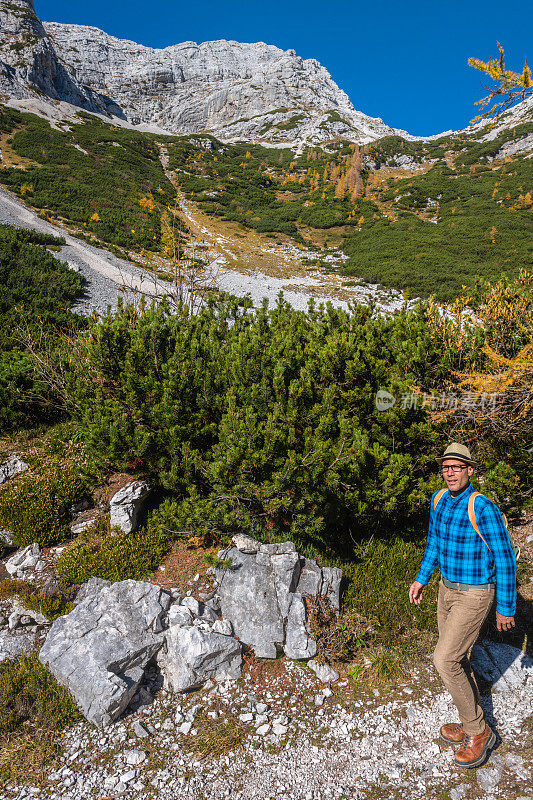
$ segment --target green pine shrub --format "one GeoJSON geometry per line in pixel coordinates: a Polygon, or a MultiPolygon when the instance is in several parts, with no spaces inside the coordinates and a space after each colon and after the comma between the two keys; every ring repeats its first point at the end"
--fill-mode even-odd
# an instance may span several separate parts
{"type": "Polygon", "coordinates": [[[357,277],[365,281],[408,290],[413,295],[427,297],[434,294],[439,300],[452,301],[465,285],[471,292],[483,281],[497,282],[503,276],[517,277],[520,267],[530,269],[532,262],[530,244],[531,210],[517,202],[531,183],[531,159],[517,158],[510,167],[506,164],[494,169],[483,170],[477,165],[474,173],[452,170],[440,161],[426,173],[394,182],[389,189],[381,193],[380,201],[389,202],[398,210],[398,219],[392,221],[385,217],[374,218],[368,215],[360,230],[346,238],[342,247],[348,258],[343,268],[343,274],[357,277]],[[437,225],[419,216],[428,207],[438,216],[437,225]]]}
{"type": "Polygon", "coordinates": [[[41,421],[48,421],[57,415],[49,389],[44,390],[35,378],[32,362],[26,348],[17,332],[18,327],[29,331],[40,344],[57,336],[57,332],[70,330],[84,324],[81,318],[70,311],[70,305],[82,292],[82,277],[52,256],[46,247],[64,244],[64,240],[57,237],[0,224],[0,432],[41,421]]]}
{"type": "Polygon", "coordinates": [[[24,547],[35,542],[43,547],[50,546],[70,536],[69,525],[71,518],[70,507],[80,498],[87,486],[86,480],[83,476],[77,463],[65,462],[45,458],[37,468],[25,471],[15,480],[9,482],[0,489],[0,526],[10,530],[18,547],[24,547]]]}
{"type": "Polygon", "coordinates": [[[423,371],[438,372],[442,354],[432,345],[422,314],[404,312],[390,318],[373,317],[371,308],[354,307],[350,313],[328,307],[297,312],[280,298],[275,308],[256,311],[241,307],[237,300],[214,301],[193,317],[170,313],[163,305],[142,311],[129,307],[107,316],[84,336],[72,362],[68,388],[88,454],[97,463],[122,470],[135,458],[156,482],[175,496],[173,529],[241,530],[266,538],[291,538],[303,546],[310,541],[342,550],[349,541],[349,530],[393,529],[407,517],[426,512],[428,492],[441,433],[422,408],[404,408],[399,398],[408,390],[416,364],[423,371]],[[375,393],[386,386],[399,401],[386,413],[376,410],[375,393]]]}

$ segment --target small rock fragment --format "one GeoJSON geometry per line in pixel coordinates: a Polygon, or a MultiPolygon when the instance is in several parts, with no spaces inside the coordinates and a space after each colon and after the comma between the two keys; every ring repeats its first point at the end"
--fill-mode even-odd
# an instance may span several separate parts
{"type": "Polygon", "coordinates": [[[189,609],[192,614],[197,617],[200,617],[201,613],[201,603],[195,598],[191,596],[184,598],[181,602],[181,606],[189,609]]]}
{"type": "Polygon", "coordinates": [[[150,732],[140,720],[136,720],[133,725],[133,730],[135,734],[138,738],[145,738],[150,736],[150,732]]]}
{"type": "Polygon", "coordinates": [[[70,526],[70,530],[73,535],[76,536],[93,526],[96,520],[96,517],[89,519],[83,520],[79,522],[73,522],[70,526]]]}
{"type": "Polygon", "coordinates": [[[193,622],[193,612],[185,605],[181,605],[175,604],[170,607],[168,614],[168,621],[170,626],[180,626],[191,625],[193,622]]]}
{"type": "Polygon", "coordinates": [[[4,483],[27,469],[28,465],[20,459],[18,455],[14,454],[0,464],[0,484],[4,483]]]}
{"type": "Polygon", "coordinates": [[[219,633],[225,635],[231,636],[233,633],[233,626],[229,620],[222,620],[218,619],[213,623],[212,630],[215,633],[219,633]]]}
{"type": "Polygon", "coordinates": [[[467,790],[467,785],[461,784],[449,790],[450,800],[461,800],[465,797],[467,790]]]}
{"type": "Polygon", "coordinates": [[[135,530],[141,505],[152,489],[145,480],[137,480],[126,485],[112,496],[110,503],[110,526],[119,528],[125,533],[130,533],[135,530]]]}
{"type": "Polygon", "coordinates": [[[131,766],[136,766],[142,763],[146,760],[147,756],[145,752],[141,750],[132,750],[124,752],[125,759],[127,764],[131,766]]]}
{"type": "Polygon", "coordinates": [[[288,726],[281,723],[276,720],[272,723],[272,732],[276,735],[282,735],[286,733],[288,729],[288,726]]]}
{"type": "Polygon", "coordinates": [[[500,780],[502,774],[500,769],[487,767],[487,768],[477,770],[477,780],[480,787],[485,791],[491,791],[496,787],[500,780]]]}
{"type": "Polygon", "coordinates": [[[232,541],[238,550],[243,553],[248,554],[254,554],[258,552],[260,547],[260,543],[252,538],[244,534],[237,534],[232,537],[232,541]]]}
{"type": "Polygon", "coordinates": [[[192,729],[193,723],[192,721],[185,721],[179,726],[178,730],[185,735],[188,735],[191,729],[192,729]]]}
{"type": "Polygon", "coordinates": [[[339,673],[330,666],[330,665],[317,662],[316,659],[312,659],[307,662],[309,668],[316,674],[320,681],[324,683],[338,681],[340,676],[339,673]]]}
{"type": "Polygon", "coordinates": [[[24,608],[16,598],[13,602],[13,610],[8,619],[8,626],[9,630],[13,630],[20,625],[24,626],[29,625],[33,622],[39,625],[44,625],[50,623],[47,617],[39,612],[24,608]]]}
{"type": "Polygon", "coordinates": [[[5,563],[5,570],[13,577],[24,577],[24,571],[35,567],[40,557],[40,549],[39,544],[35,543],[18,551],[9,559],[5,563]]]}

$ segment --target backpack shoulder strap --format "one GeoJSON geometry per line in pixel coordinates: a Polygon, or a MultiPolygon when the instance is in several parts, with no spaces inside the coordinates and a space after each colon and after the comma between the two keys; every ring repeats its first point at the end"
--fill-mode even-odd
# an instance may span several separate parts
{"type": "Polygon", "coordinates": [[[475,514],[474,505],[475,500],[477,496],[481,496],[481,493],[475,491],[470,495],[468,505],[468,513],[469,519],[472,525],[477,533],[482,539],[489,550],[491,550],[481,533],[478,526],[475,514]]]}
{"type": "MultiPolygon", "coordinates": [[[[479,535],[483,540],[486,546],[490,549],[486,541],[482,535],[477,524],[474,508],[474,504],[475,498],[481,493],[477,492],[473,492],[469,498],[468,513],[471,524],[479,535]]],[[[513,541],[509,533],[508,527],[508,521],[505,515],[500,511],[501,516],[505,526],[507,533],[516,561],[520,558],[520,549],[513,541]]]]}
{"type": "Polygon", "coordinates": [[[447,490],[446,488],[443,488],[436,494],[433,500],[433,510],[435,510],[438,504],[447,490]]]}

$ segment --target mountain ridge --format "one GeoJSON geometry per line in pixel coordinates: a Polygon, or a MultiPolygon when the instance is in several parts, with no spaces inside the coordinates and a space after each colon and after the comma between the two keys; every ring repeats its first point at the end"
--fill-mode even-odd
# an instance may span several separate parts
{"type": "Polygon", "coordinates": [[[4,0],[0,5],[0,93],[7,93],[8,97],[22,98],[30,96],[45,96],[53,100],[64,100],[87,111],[108,114],[114,107],[103,98],[78,82],[72,69],[59,58],[41,22],[35,12],[32,0],[4,0]]]}
{"type": "Polygon", "coordinates": [[[300,146],[325,143],[343,138],[362,144],[393,133],[409,139],[416,137],[356,110],[347,95],[334,81],[326,68],[313,58],[303,59],[292,49],[284,50],[265,42],[247,43],[221,39],[199,43],[186,41],[158,49],[115,37],[94,26],[44,22],[37,17],[32,0],[3,0],[0,4],[0,90],[10,101],[27,99],[69,103],[73,106],[117,120],[118,124],[153,125],[172,134],[209,133],[225,141],[247,140],[272,146],[300,146]]]}
{"type": "MultiPolygon", "coordinates": [[[[37,17],[32,0],[0,0],[0,90],[8,104],[52,118],[76,119],[76,107],[100,115],[116,124],[148,131],[178,135],[208,133],[225,142],[247,141],[254,144],[295,149],[297,156],[308,146],[322,146],[344,140],[363,145],[393,134],[407,141],[428,141],[463,132],[485,135],[486,120],[457,132],[450,130],[429,136],[415,136],[355,109],[348,95],[337,85],[326,68],[315,58],[302,59],[293,49],[284,50],[266,42],[247,43],[222,39],[199,42],[187,41],[155,48],[109,34],[96,26],[43,22],[37,17]],[[60,107],[64,101],[72,108],[60,107]]],[[[531,114],[531,104],[526,100],[511,109],[498,126],[509,127],[531,114]]]]}
{"type": "Polygon", "coordinates": [[[355,110],[347,95],[337,86],[326,69],[315,59],[303,59],[293,50],[284,50],[264,42],[246,43],[222,39],[199,43],[188,41],[161,48],[153,48],[113,36],[92,26],[70,26],[53,22],[43,24],[61,58],[73,67],[81,82],[108,94],[121,106],[127,119],[134,123],[154,123],[177,134],[206,132],[228,141],[243,139],[280,145],[304,139],[311,144],[342,136],[361,143],[390,134],[409,135],[355,110]]]}

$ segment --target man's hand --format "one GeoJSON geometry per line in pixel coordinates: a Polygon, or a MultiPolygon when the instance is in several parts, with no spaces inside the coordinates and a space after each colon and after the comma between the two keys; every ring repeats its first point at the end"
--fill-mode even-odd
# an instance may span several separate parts
{"type": "Polygon", "coordinates": [[[418,581],[414,581],[411,586],[409,590],[409,598],[410,602],[415,604],[420,605],[422,598],[423,589],[425,588],[423,584],[419,583],[418,581]]]}
{"type": "Polygon", "coordinates": [[[508,631],[512,629],[515,624],[514,620],[514,616],[512,617],[505,616],[496,611],[496,617],[497,627],[498,631],[508,631]]]}

